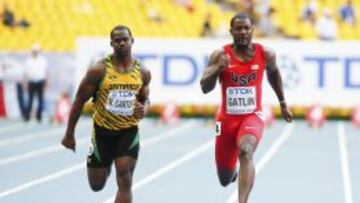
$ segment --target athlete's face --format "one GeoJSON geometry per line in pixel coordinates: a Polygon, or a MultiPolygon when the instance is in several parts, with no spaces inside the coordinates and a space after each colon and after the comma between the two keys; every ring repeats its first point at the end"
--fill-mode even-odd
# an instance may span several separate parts
{"type": "Polygon", "coordinates": [[[233,37],[234,44],[235,44],[238,46],[248,46],[251,41],[254,28],[249,18],[236,18],[233,22],[233,24],[231,28],[230,27],[230,32],[233,37]]]}
{"type": "Polygon", "coordinates": [[[114,30],[111,37],[111,45],[113,48],[115,53],[119,54],[120,55],[125,55],[129,53],[130,53],[133,42],[133,39],[129,33],[126,29],[121,29],[123,30],[114,30]]]}

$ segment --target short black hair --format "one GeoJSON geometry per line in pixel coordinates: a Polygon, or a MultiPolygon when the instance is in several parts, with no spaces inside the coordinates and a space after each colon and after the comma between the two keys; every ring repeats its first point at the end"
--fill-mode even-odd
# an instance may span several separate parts
{"type": "Polygon", "coordinates": [[[114,31],[119,30],[119,31],[123,30],[127,30],[130,36],[132,37],[132,34],[130,28],[124,25],[118,25],[116,26],[112,29],[110,33],[110,37],[112,38],[114,31]]]}
{"type": "Polygon", "coordinates": [[[253,21],[250,16],[246,13],[237,13],[237,14],[233,16],[230,22],[230,26],[232,27],[234,23],[235,20],[238,19],[249,19],[251,24],[253,25],[253,21]]]}

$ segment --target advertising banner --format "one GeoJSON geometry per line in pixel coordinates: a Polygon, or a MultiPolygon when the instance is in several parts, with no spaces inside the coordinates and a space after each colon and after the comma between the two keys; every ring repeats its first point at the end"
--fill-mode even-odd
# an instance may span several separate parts
{"type": "MultiPolygon", "coordinates": [[[[360,46],[359,42],[334,42],[279,40],[253,40],[273,49],[277,54],[277,63],[282,74],[286,97],[290,105],[297,105],[306,106],[318,104],[334,107],[350,107],[360,103],[360,54],[355,50],[360,46]]],[[[227,43],[231,43],[231,39],[140,39],[136,38],[133,47],[133,54],[142,60],[144,65],[152,72],[151,93],[151,102],[157,104],[169,103],[182,104],[220,104],[220,92],[218,84],[215,90],[205,95],[201,91],[199,82],[204,69],[207,65],[209,57],[213,50],[220,49],[227,43]]],[[[77,62],[76,85],[81,80],[90,64],[113,51],[108,38],[78,38],[77,43],[77,62]]],[[[265,78],[263,84],[263,103],[274,105],[278,104],[277,98],[265,78]]]]}

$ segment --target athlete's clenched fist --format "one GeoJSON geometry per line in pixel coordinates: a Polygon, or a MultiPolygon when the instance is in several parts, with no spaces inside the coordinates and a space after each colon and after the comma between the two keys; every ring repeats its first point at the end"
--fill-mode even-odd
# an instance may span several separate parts
{"type": "Polygon", "coordinates": [[[228,67],[230,63],[230,59],[228,55],[226,54],[222,54],[219,59],[218,64],[218,70],[221,71],[222,71],[228,67]]]}

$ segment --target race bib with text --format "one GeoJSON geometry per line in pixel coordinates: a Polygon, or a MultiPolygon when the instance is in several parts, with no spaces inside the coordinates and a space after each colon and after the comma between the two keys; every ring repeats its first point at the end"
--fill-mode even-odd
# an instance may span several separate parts
{"type": "Polygon", "coordinates": [[[256,87],[252,86],[248,87],[227,87],[226,92],[226,109],[228,114],[237,114],[235,115],[242,114],[246,114],[254,112],[256,109],[256,87]]]}
{"type": "Polygon", "coordinates": [[[108,95],[106,106],[105,105],[106,110],[113,114],[118,115],[125,116],[129,116],[133,115],[134,104],[136,99],[136,96],[134,91],[122,90],[111,90],[108,95]]]}

